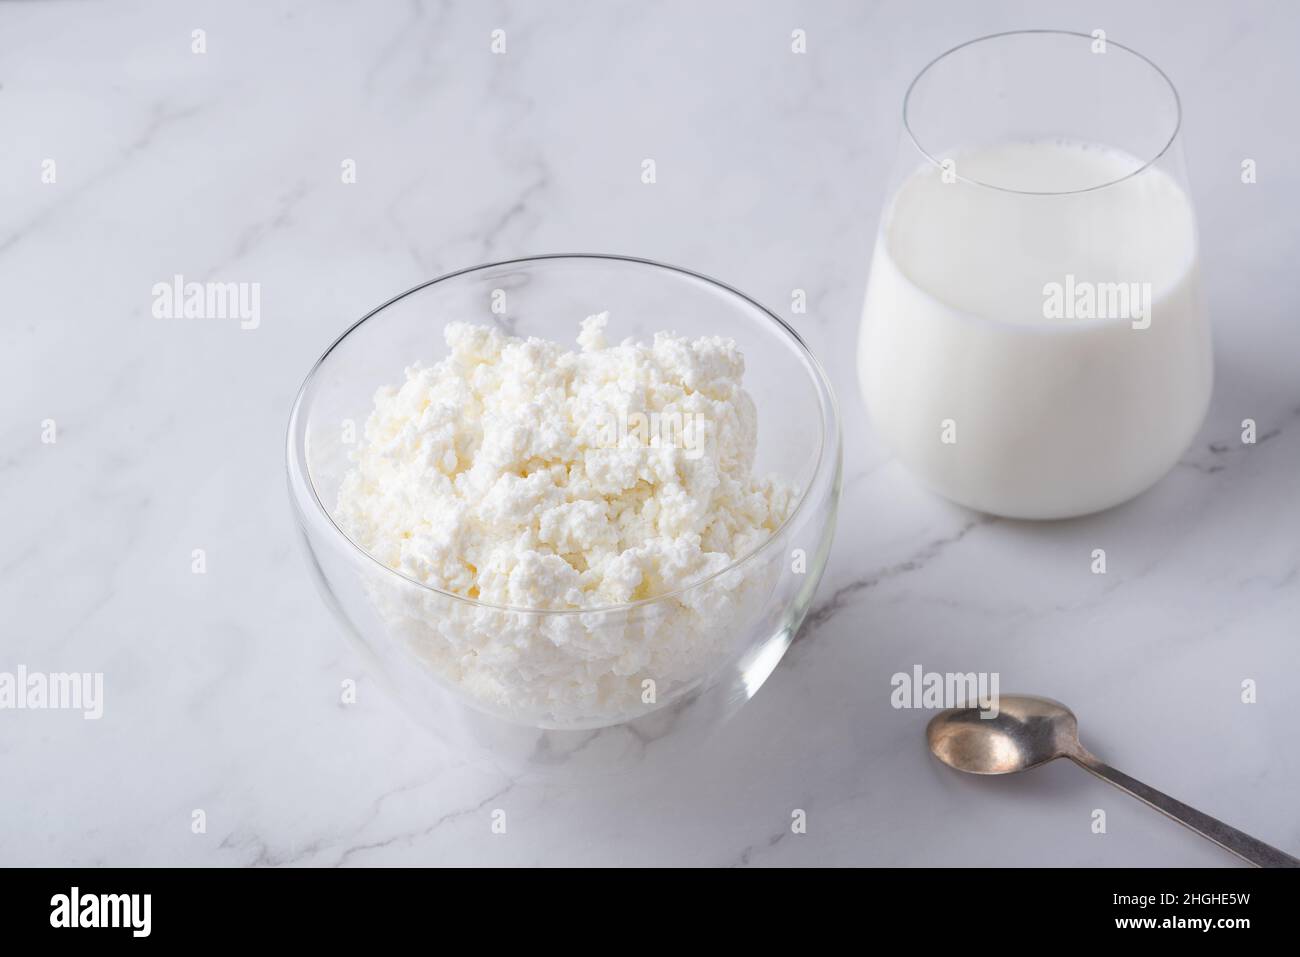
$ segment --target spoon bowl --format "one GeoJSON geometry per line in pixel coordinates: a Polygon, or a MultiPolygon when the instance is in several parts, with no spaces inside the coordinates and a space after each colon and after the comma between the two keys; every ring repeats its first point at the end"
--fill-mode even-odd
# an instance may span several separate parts
{"type": "Polygon", "coordinates": [[[960,708],[943,711],[928,723],[927,733],[930,749],[941,761],[953,768],[970,773],[993,775],[1019,772],[1079,751],[1076,716],[1065,705],[1048,698],[1016,695],[1000,697],[996,711],[985,711],[975,708],[960,708]]]}

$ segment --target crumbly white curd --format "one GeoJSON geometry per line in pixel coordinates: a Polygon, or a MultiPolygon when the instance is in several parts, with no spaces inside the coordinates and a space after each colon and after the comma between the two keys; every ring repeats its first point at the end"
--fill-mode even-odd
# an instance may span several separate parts
{"type": "Polygon", "coordinates": [[[408,585],[370,588],[379,612],[435,671],[490,709],[552,725],[632,715],[703,676],[735,644],[737,623],[770,591],[773,568],[724,570],[757,549],[788,518],[797,497],[790,483],[752,474],[757,442],[756,406],[742,385],[744,359],[732,340],[715,337],[688,339],[661,331],[649,342],[605,341],[606,313],[583,321],[576,352],[542,339],[511,337],[494,328],[453,322],[444,330],[449,355],[434,365],[408,368],[402,385],[380,389],[333,514],[345,533],[383,564],[440,591],[475,600],[465,603],[408,585]],[[665,601],[616,611],[611,606],[671,594],[665,601]],[[591,610],[581,615],[538,615],[521,610],[591,610]]]}

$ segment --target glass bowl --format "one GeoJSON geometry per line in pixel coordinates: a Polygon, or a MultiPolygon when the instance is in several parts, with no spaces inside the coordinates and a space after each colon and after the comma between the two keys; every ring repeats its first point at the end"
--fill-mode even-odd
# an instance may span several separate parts
{"type": "Polygon", "coordinates": [[[554,255],[490,264],[459,271],[415,287],[367,314],[334,342],[310,371],[293,405],[287,436],[288,489],[313,571],[326,601],[381,679],[410,711],[448,745],[511,771],[576,762],[611,768],[654,738],[695,739],[717,727],[753,696],[779,662],[810,606],[829,552],[840,488],[840,427],[833,393],[819,364],[796,333],[782,320],[734,289],[694,273],[646,260],[604,255],[554,255]],[[492,605],[431,587],[381,563],[348,537],[331,517],[354,451],[360,446],[376,389],[401,382],[404,368],[444,358],[443,327],[453,320],[495,325],[512,335],[574,344],[583,317],[608,310],[608,341],[649,340],[662,329],[692,338],[711,334],[734,339],[745,358],[744,386],[755,401],[759,434],[754,474],[777,474],[796,485],[796,504],[786,522],[764,544],[718,573],[676,591],[623,605],[582,610],[543,610],[492,605]],[[554,667],[555,649],[570,650],[591,682],[636,680],[643,693],[615,714],[595,706],[558,709],[502,701],[512,673],[531,679],[538,667],[554,667]],[[607,651],[639,642],[672,649],[672,654],[640,656],[655,666],[633,676],[607,651]],[[466,653],[492,655],[468,670],[461,667],[466,653]]]}

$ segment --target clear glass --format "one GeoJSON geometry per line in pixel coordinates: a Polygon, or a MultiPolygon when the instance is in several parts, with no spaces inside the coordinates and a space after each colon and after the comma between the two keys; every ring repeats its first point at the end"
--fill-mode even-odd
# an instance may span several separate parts
{"type": "Polygon", "coordinates": [[[758,304],[718,282],[666,265],[623,257],[577,255],[534,258],[487,265],[452,274],[412,289],[364,317],[330,347],[308,376],[292,409],[287,444],[290,495],[316,578],[328,603],[396,696],[437,735],[462,752],[517,773],[553,766],[614,769],[651,739],[691,740],[719,725],[755,693],[782,657],[811,603],[829,551],[840,485],[840,431],[833,394],[822,369],[793,329],[758,304]],[[579,611],[543,611],[493,606],[429,587],[383,565],[350,540],[330,516],[378,387],[400,382],[403,370],[418,359],[431,364],[445,355],[441,329],[453,319],[498,325],[511,334],[573,343],[582,317],[609,310],[609,337],[646,339],[665,328],[690,337],[714,335],[734,338],[746,358],[745,384],[758,410],[757,474],[776,473],[797,484],[800,499],[790,518],[762,547],[715,575],[676,592],[621,606],[579,611]],[[654,696],[622,714],[507,710],[494,698],[457,680],[456,656],[479,635],[511,635],[526,668],[530,648],[550,642],[588,649],[594,674],[616,667],[599,649],[662,637],[681,642],[676,659],[644,677],[654,681],[654,696]]]}
{"type": "Polygon", "coordinates": [[[1121,503],[1156,483],[1184,452],[1202,423],[1213,385],[1210,335],[1198,277],[1196,228],[1180,150],[1181,106],[1172,82],[1146,57],[1102,37],[1055,31],[1027,31],[984,37],[956,47],[927,65],[909,86],[903,105],[904,129],[889,200],[885,203],[864,304],[858,354],[860,386],[877,434],[909,470],[939,494],[970,508],[1014,518],[1049,519],[1085,514],[1121,503]]]}

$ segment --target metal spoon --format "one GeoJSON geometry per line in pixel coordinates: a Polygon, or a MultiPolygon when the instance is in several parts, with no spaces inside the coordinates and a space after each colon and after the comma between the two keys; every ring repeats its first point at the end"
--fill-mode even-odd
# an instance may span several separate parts
{"type": "Polygon", "coordinates": [[[1000,696],[996,717],[984,718],[977,707],[945,710],[932,719],[927,728],[928,745],[936,757],[957,770],[979,774],[1002,774],[1018,772],[1064,757],[1250,863],[1270,867],[1300,867],[1300,860],[1285,853],[1180,802],[1104,764],[1080,745],[1076,717],[1065,705],[1050,699],[1031,696],[1000,696]]]}

